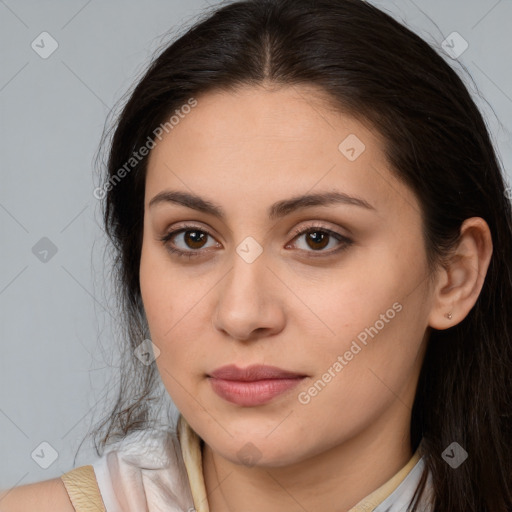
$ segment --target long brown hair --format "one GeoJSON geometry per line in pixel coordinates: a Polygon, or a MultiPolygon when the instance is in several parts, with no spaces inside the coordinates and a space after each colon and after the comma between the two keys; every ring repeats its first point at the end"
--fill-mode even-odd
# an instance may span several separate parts
{"type": "Polygon", "coordinates": [[[415,450],[423,438],[425,463],[433,478],[436,512],[509,512],[512,508],[511,484],[512,474],[512,378],[512,225],[511,207],[500,166],[482,116],[458,74],[429,44],[381,10],[360,0],[251,0],[230,2],[206,14],[175,41],[158,54],[134,88],[103,142],[109,147],[101,191],[105,229],[113,248],[115,281],[126,348],[123,356],[118,395],[111,411],[93,432],[98,454],[113,439],[150,426],[155,419],[156,404],[165,399],[155,365],[140,365],[132,352],[149,335],[138,283],[144,211],[144,191],[147,156],[118,175],[136,150],[155,138],[155,128],[165,122],[170,114],[196,96],[215,89],[229,90],[241,85],[256,85],[266,82],[282,85],[308,84],[320,87],[341,110],[367,121],[385,138],[387,158],[395,174],[415,192],[420,203],[429,264],[432,270],[458,241],[460,225],[469,217],[483,217],[490,227],[494,250],[480,296],[464,320],[445,331],[432,329],[416,393],[411,422],[411,449],[415,450]],[[455,440],[470,454],[467,460],[455,470],[442,459],[441,453],[455,440]]]}

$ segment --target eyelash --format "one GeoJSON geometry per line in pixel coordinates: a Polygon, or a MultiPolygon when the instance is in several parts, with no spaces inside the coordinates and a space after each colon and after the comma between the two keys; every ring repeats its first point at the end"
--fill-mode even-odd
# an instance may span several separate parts
{"type": "MultiPolygon", "coordinates": [[[[304,251],[307,252],[319,252],[320,254],[309,256],[312,257],[327,257],[340,252],[346,249],[353,244],[353,240],[350,239],[331,230],[318,225],[313,225],[306,228],[298,229],[294,230],[293,234],[294,236],[292,240],[294,240],[302,235],[314,232],[319,232],[324,233],[334,238],[339,242],[342,242],[341,246],[334,250],[326,251],[304,251]]],[[[173,237],[181,233],[189,231],[195,231],[206,234],[208,236],[213,236],[203,229],[193,225],[185,225],[179,229],[170,232],[158,238],[170,253],[179,257],[185,257],[189,259],[200,255],[203,250],[194,250],[184,251],[173,247],[168,243],[173,237]]]]}

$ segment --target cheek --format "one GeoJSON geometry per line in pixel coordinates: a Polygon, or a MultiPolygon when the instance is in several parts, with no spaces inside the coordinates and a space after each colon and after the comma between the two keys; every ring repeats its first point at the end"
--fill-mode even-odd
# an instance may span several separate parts
{"type": "Polygon", "coordinates": [[[317,372],[297,393],[295,403],[297,417],[308,424],[313,423],[318,430],[323,430],[328,440],[338,436],[349,437],[375,422],[380,415],[398,400],[407,404],[414,390],[409,384],[416,372],[421,339],[414,318],[414,309],[401,308],[382,309],[388,323],[373,314],[360,316],[339,324],[340,335],[331,338],[328,343],[325,336],[323,346],[310,353],[317,372]],[[338,411],[326,425],[324,411],[338,411]]]}
{"type": "Polygon", "coordinates": [[[166,251],[159,247],[157,242],[145,239],[142,246],[140,265],[140,282],[141,294],[145,312],[152,335],[161,342],[165,341],[173,333],[173,327],[186,312],[186,302],[190,296],[189,292],[192,284],[189,280],[186,283],[182,275],[171,265],[166,251]]]}
{"type": "Polygon", "coordinates": [[[350,265],[350,273],[344,270],[328,281],[317,282],[315,286],[304,284],[304,289],[297,294],[306,297],[307,312],[300,317],[302,338],[314,339],[314,349],[309,348],[309,354],[315,361],[316,378],[321,380],[317,386],[319,390],[329,387],[332,399],[343,401],[344,405],[356,411],[361,403],[372,402],[380,393],[389,394],[386,384],[392,389],[398,389],[413,369],[426,326],[428,303],[425,299],[426,282],[422,265],[405,265],[415,256],[411,253],[397,255],[380,247],[376,257],[358,258],[357,264],[350,265]]]}
{"type": "Polygon", "coordinates": [[[295,319],[301,324],[301,330],[315,340],[315,347],[320,344],[323,352],[342,352],[348,349],[353,338],[360,334],[363,341],[365,329],[372,327],[377,321],[379,330],[386,330],[390,322],[396,323],[397,311],[401,307],[393,304],[401,302],[406,294],[406,281],[413,280],[413,276],[405,276],[399,264],[383,263],[386,254],[381,249],[376,258],[366,255],[357,254],[341,268],[331,272],[293,279],[293,290],[301,299],[303,306],[297,307],[295,319]],[[384,315],[383,321],[380,315],[384,315]]]}
{"type": "Polygon", "coordinates": [[[184,272],[170,265],[166,257],[165,252],[143,244],[140,266],[140,285],[142,299],[152,341],[161,351],[156,363],[166,388],[173,394],[179,393],[180,384],[192,375],[193,370],[199,371],[204,357],[201,350],[201,333],[204,329],[207,319],[198,316],[202,314],[200,302],[205,293],[204,288],[184,272]]]}
{"type": "Polygon", "coordinates": [[[155,262],[150,251],[143,246],[140,265],[139,278],[142,301],[152,336],[160,338],[161,336],[160,332],[163,327],[163,322],[164,318],[169,318],[165,311],[168,309],[168,296],[169,288],[162,286],[162,282],[157,278],[160,274],[159,267],[155,262]]]}
{"type": "Polygon", "coordinates": [[[176,327],[179,323],[180,309],[176,303],[176,298],[180,296],[177,292],[179,286],[175,279],[170,280],[169,271],[169,266],[163,263],[159,254],[151,245],[143,243],[140,265],[140,284],[142,301],[149,328],[151,340],[160,349],[160,354],[156,362],[163,380],[166,384],[170,374],[175,373],[172,365],[179,353],[174,346],[176,327]]]}

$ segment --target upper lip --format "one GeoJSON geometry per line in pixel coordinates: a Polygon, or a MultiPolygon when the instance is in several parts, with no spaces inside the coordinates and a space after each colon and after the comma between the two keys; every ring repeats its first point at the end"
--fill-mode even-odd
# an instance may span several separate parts
{"type": "Polygon", "coordinates": [[[233,364],[219,367],[208,375],[211,377],[227,380],[242,381],[252,381],[268,379],[276,379],[291,378],[304,377],[305,375],[289,371],[273,366],[255,364],[244,368],[240,368],[233,364]]]}

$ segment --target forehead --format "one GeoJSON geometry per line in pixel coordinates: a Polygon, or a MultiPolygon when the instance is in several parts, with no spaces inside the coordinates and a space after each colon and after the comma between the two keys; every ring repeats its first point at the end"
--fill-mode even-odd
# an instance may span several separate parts
{"type": "MultiPolygon", "coordinates": [[[[220,151],[226,147],[233,150],[241,143],[240,151],[256,148],[258,143],[270,144],[272,148],[286,150],[286,146],[298,150],[294,145],[298,141],[306,146],[335,150],[346,134],[352,133],[365,142],[368,150],[383,149],[379,133],[363,121],[340,111],[322,91],[311,86],[295,86],[272,88],[243,86],[233,91],[217,90],[196,97],[197,105],[178,117],[174,116],[174,124],[169,133],[164,134],[165,142],[157,141],[157,146],[180,146],[184,152],[204,148],[212,151],[216,145],[220,151]]],[[[155,156],[160,150],[151,151],[155,156]]],[[[293,158],[293,154],[289,154],[287,158],[293,158]]]]}
{"type": "Polygon", "coordinates": [[[274,88],[244,87],[234,91],[215,91],[196,97],[197,105],[186,114],[181,115],[177,124],[156,143],[148,162],[146,185],[146,206],[154,195],[166,188],[188,190],[216,199],[219,203],[236,201],[247,206],[260,206],[262,202],[271,202],[280,198],[309,191],[336,189],[351,195],[362,196],[375,206],[397,205],[397,200],[416,201],[411,193],[390,171],[384,153],[384,143],[379,133],[367,123],[336,110],[325,95],[314,88],[302,86],[274,88]]]}

